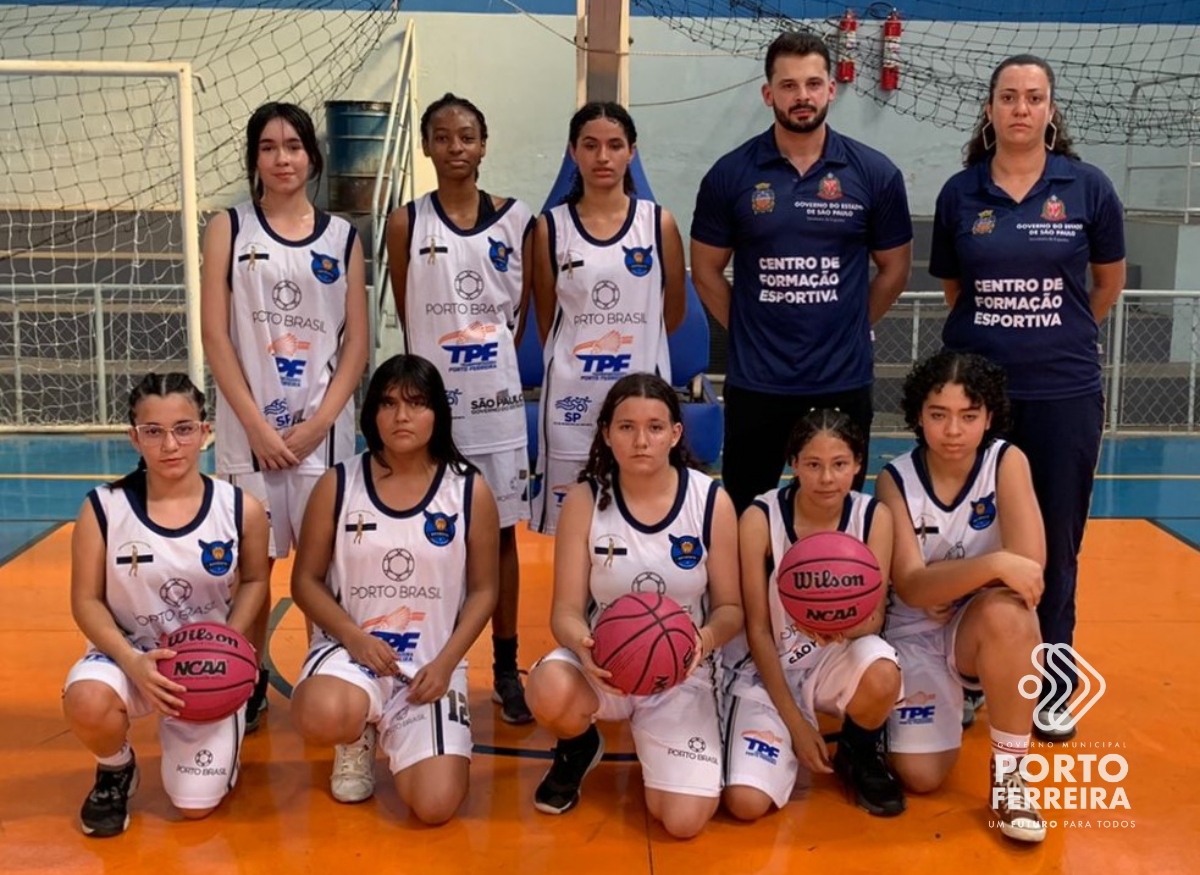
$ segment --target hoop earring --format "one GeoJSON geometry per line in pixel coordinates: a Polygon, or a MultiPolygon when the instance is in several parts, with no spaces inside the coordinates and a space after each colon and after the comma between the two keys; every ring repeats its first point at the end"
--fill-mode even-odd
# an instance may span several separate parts
{"type": "Polygon", "coordinates": [[[980,134],[985,152],[990,150],[995,146],[994,127],[989,118],[980,129],[980,134]],[[993,134],[992,142],[988,143],[988,130],[991,129],[993,134]]]}
{"type": "Polygon", "coordinates": [[[1046,145],[1047,151],[1053,152],[1057,142],[1057,138],[1058,130],[1056,125],[1051,121],[1048,125],[1048,130],[1050,133],[1050,138],[1046,145]]]}

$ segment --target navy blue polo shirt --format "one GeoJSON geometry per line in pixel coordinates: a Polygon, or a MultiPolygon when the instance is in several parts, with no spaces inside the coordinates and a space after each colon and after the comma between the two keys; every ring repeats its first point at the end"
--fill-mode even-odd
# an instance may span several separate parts
{"type": "Polygon", "coordinates": [[[1117,262],[1125,257],[1123,208],[1110,180],[1095,167],[1061,155],[1049,155],[1042,177],[1019,205],[991,180],[990,159],[959,172],[946,183],[937,200],[930,264],[933,276],[958,280],[962,291],[944,326],[943,341],[947,349],[982,353],[1006,368],[1011,398],[1049,400],[1076,397],[1101,391],[1101,365],[1098,344],[1099,328],[1091,312],[1087,285],[1089,265],[1117,262]]]}
{"type": "Polygon", "coordinates": [[[728,385],[767,393],[799,395],[844,391],[871,385],[873,378],[873,354],[868,314],[869,252],[899,247],[912,239],[912,226],[902,174],[883,154],[827,128],[822,157],[803,176],[779,153],[773,127],[718,160],[702,181],[691,228],[692,239],[717,248],[733,248],[734,279],[729,321],[728,385]]]}

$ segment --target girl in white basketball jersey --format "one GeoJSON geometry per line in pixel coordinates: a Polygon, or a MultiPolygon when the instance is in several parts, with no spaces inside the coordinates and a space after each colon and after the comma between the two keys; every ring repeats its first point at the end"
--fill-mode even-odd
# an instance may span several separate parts
{"type": "Polygon", "coordinates": [[[529,677],[528,700],[539,723],[559,738],[552,765],[535,792],[535,806],[544,813],[563,814],[578,803],[582,778],[601,760],[604,745],[595,720],[629,720],[643,776],[648,811],[673,836],[686,839],[699,833],[717,809],[721,786],[721,740],[717,701],[720,665],[713,653],[741,629],[742,613],[738,595],[736,521],[731,500],[710,477],[687,466],[678,398],[668,382],[649,374],[634,374],[619,379],[603,402],[588,463],[565,501],[555,547],[555,579],[551,626],[560,647],[536,665],[529,677]],[[604,605],[649,585],[687,609],[700,632],[689,678],[665,692],[646,696],[625,696],[605,682],[610,675],[592,660],[592,628],[604,605]]]}
{"type": "Polygon", "coordinates": [[[917,365],[904,382],[903,407],[907,423],[917,435],[918,447],[887,465],[877,481],[877,493],[897,520],[893,563],[894,597],[888,610],[886,635],[900,655],[907,695],[890,717],[888,734],[894,767],[911,791],[930,792],[943,784],[961,748],[963,684],[984,691],[991,730],[990,802],[1004,836],[1023,841],[1042,841],[1046,827],[1016,767],[1028,750],[1036,700],[1022,696],[1022,678],[1033,673],[1041,642],[1036,608],[1042,594],[1045,536],[1027,458],[1019,448],[995,437],[1007,427],[1009,411],[1003,368],[980,356],[944,351],[917,365]]]}
{"type": "Polygon", "coordinates": [[[77,519],[72,542],[71,604],[73,616],[89,643],[87,654],[70,670],[63,696],[64,711],[72,731],[97,758],[96,781],[81,810],[83,833],[101,838],[120,834],[129,826],[128,802],[138,785],[138,768],[128,737],[131,719],[158,712],[163,784],[173,804],[186,819],[204,818],[218,805],[237,780],[245,711],[206,724],[176,720],[184,688],[159,673],[156,662],[175,655],[159,643],[171,632],[196,622],[220,622],[245,635],[268,592],[267,521],[260,503],[234,486],[199,473],[199,456],[208,431],[203,396],[183,373],[149,374],[130,393],[130,438],[142,461],[137,471],[89,493],[77,519]]]}
{"type": "Polygon", "coordinates": [[[292,579],[292,597],[316,628],[293,700],[293,720],[308,742],[339,745],[330,784],[334,798],[347,803],[365,800],[373,793],[376,740],[388,756],[397,791],[420,821],[433,825],[450,820],[466,795],[472,747],[465,656],[495,609],[498,569],[498,515],[489,487],[454,446],[446,389],[435,366],[418,356],[404,355],[387,360],[371,377],[360,422],[369,450],[337,466],[318,482],[309,503],[292,579]]]}
{"type": "Polygon", "coordinates": [[[506,723],[525,724],[533,719],[526,705],[517,663],[517,632],[519,575],[516,524],[530,516],[526,490],[529,466],[525,409],[517,357],[531,275],[525,266],[533,214],[523,202],[486,193],[478,185],[479,166],[486,153],[488,130],[483,113],[468,100],[448,93],[427,108],[421,119],[422,148],[436,170],[438,189],[393,212],[388,221],[387,241],[393,294],[405,335],[406,351],[434,362],[443,376],[450,399],[455,443],[488,483],[495,498],[500,518],[500,595],[493,619],[493,696],[506,723]]]}
{"type": "Polygon", "coordinates": [[[565,203],[539,216],[534,234],[534,296],[538,327],[544,348],[545,376],[538,412],[539,443],[530,526],[533,530],[553,535],[563,501],[587,459],[600,406],[613,383],[625,374],[650,371],[671,382],[667,333],[679,326],[685,315],[685,270],[681,237],[671,213],[657,204],[635,198],[630,167],[636,145],[636,128],[627,111],[617,103],[587,103],[570,120],[570,154],[578,167],[575,184],[565,203]]]}
{"type": "Polygon", "coordinates": [[[732,671],[726,703],[727,776],[724,800],[727,810],[741,820],[753,820],[788,802],[802,766],[816,773],[836,772],[857,804],[876,816],[896,816],[905,810],[903,788],[887,766],[882,740],[884,726],[903,689],[896,653],[878,634],[883,626],[886,597],[863,622],[841,634],[821,635],[799,627],[783,609],[775,573],[788,549],[801,538],[822,531],[842,531],[863,541],[875,555],[886,583],[892,549],[892,521],[889,509],[851,487],[864,461],[865,439],[848,414],[820,408],[799,419],[788,440],[787,457],[795,476],[793,483],[759,496],[740,518],[741,584],[746,613],[746,634],[726,648],[725,658],[732,671]],[[830,763],[824,739],[817,728],[817,711],[843,720],[835,758],[830,763]]]}
{"type": "MultiPolygon", "coordinates": [[[[285,558],[299,534],[307,497],[324,470],[354,453],[353,394],[366,369],[368,327],[362,246],[354,227],[344,220],[315,209],[308,196],[309,180],[319,179],[324,164],[310,116],[296,105],[270,102],[254,112],[247,125],[246,170],[252,199],[210,218],[203,246],[201,318],[205,355],[217,387],[217,472],[254,494],[266,507],[271,525],[271,558],[285,558]]],[[[266,701],[266,668],[247,710],[249,731],[253,731],[266,701]]],[[[255,624],[252,640],[264,656],[269,599],[255,624]]]]}

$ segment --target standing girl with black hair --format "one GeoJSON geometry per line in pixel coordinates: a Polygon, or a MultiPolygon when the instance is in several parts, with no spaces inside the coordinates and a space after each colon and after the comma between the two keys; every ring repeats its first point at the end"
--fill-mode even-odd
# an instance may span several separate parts
{"type": "Polygon", "coordinates": [[[380,365],[368,386],[360,423],[369,449],[328,471],[313,490],[292,575],[292,597],[316,629],[293,699],[293,718],[301,734],[312,743],[338,746],[331,781],[332,794],[340,802],[360,802],[373,795],[376,739],[388,757],[397,792],[420,821],[436,826],[452,818],[466,796],[472,747],[465,656],[495,610],[498,568],[498,516],[489,487],[455,447],[451,431],[451,410],[438,369],[421,357],[401,354],[380,365]]]}
{"type": "Polygon", "coordinates": [[[63,696],[64,711],[72,731],[97,758],[96,781],[81,810],[82,829],[88,836],[109,837],[122,833],[129,824],[128,802],[138,785],[138,768],[128,737],[131,720],[158,712],[163,788],[184,818],[197,819],[212,813],[236,782],[245,723],[244,708],[221,720],[201,723],[177,720],[183,688],[158,672],[157,661],[175,655],[161,644],[163,638],[186,624],[218,621],[245,635],[268,595],[267,520],[261,504],[229,483],[207,477],[199,471],[199,457],[208,431],[204,397],[184,373],[148,374],[133,390],[129,399],[130,441],[141,456],[139,469],[115,482],[91,491],[78,515],[72,541],[71,608],[76,622],[89,641],[88,652],[69,672],[63,696]],[[203,770],[195,768],[198,749],[212,754],[203,770]]]}
{"type": "Polygon", "coordinates": [[[525,411],[517,355],[531,279],[525,256],[533,220],[531,210],[517,199],[490,195],[478,186],[479,167],[487,151],[488,129],[483,113],[470,101],[449,93],[430,105],[421,118],[421,148],[434,164],[438,188],[392,213],[388,222],[387,240],[392,288],[408,351],[437,364],[450,398],[455,443],[490,485],[500,516],[500,595],[493,619],[493,696],[506,723],[523,724],[533,721],[525,702],[517,661],[519,574],[516,523],[529,518],[527,488],[529,467],[525,411]]]}
{"type": "MultiPolygon", "coordinates": [[[[271,558],[284,558],[297,539],[309,494],[324,470],[354,453],[353,397],[367,363],[368,327],[362,247],[354,228],[346,221],[316,209],[309,198],[308,183],[319,179],[323,165],[312,121],[305,111],[291,104],[267,103],[254,112],[247,125],[246,164],[251,200],[212,217],[204,234],[201,305],[204,352],[217,386],[217,471],[257,497],[266,507],[271,525],[271,558]]],[[[266,668],[246,714],[252,732],[266,703],[266,668]]],[[[264,658],[269,603],[257,618],[252,639],[264,658]]]]}
{"type": "Polygon", "coordinates": [[[671,383],[667,335],[681,324],[685,313],[685,267],[680,233],[671,214],[659,205],[634,197],[630,167],[636,146],[636,128],[627,111],[616,103],[587,103],[570,120],[570,154],[578,167],[576,182],[566,202],[539,216],[534,235],[534,299],[546,364],[539,413],[539,441],[531,529],[552,535],[563,501],[588,456],[599,409],[612,384],[626,374],[651,371],[671,383]]]}

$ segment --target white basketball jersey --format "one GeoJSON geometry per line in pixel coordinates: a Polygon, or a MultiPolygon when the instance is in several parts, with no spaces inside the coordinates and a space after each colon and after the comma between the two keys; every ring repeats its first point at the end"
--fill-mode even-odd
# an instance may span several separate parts
{"type": "Polygon", "coordinates": [[[627,223],[610,241],[598,241],[585,231],[573,205],[562,205],[547,212],[552,262],[556,275],[557,306],[545,350],[545,378],[539,414],[540,453],[560,459],[581,461],[588,457],[599,409],[614,381],[629,373],[651,372],[671,381],[669,354],[663,311],[661,208],[653,202],[631,199],[627,223]]]}
{"type": "MultiPolygon", "coordinates": [[[[819,648],[816,642],[801,632],[784,608],[779,594],[776,571],[788,550],[797,540],[794,523],[795,498],[798,484],[794,481],[788,485],[759,496],[753,503],[767,514],[770,534],[771,552],[771,569],[768,582],[768,600],[772,632],[781,664],[786,671],[806,668],[807,664],[816,660],[819,648]]],[[[725,649],[726,664],[732,666],[734,674],[732,689],[735,694],[760,698],[764,702],[770,701],[752,658],[745,634],[741,632],[725,649]]],[[[878,503],[874,498],[853,490],[847,495],[838,529],[866,543],[878,503]]]]}
{"type": "MultiPolygon", "coordinates": [[[[251,392],[266,422],[281,432],[313,416],[322,402],[336,367],[345,324],[347,290],[346,269],[357,231],[343,219],[317,211],[313,235],[302,241],[286,241],[275,234],[256,205],[247,202],[229,210],[232,226],[232,250],[229,283],[231,290],[229,335],[251,392]]],[[[218,388],[216,426],[217,470],[224,475],[259,471],[241,423],[218,388]]],[[[320,472],[354,453],[354,405],[351,399],[339,414],[325,441],[300,463],[299,470],[320,472]]]]}
{"type": "MultiPolygon", "coordinates": [[[[995,439],[987,448],[977,453],[975,465],[964,486],[952,504],[946,506],[936,498],[921,449],[917,448],[892,461],[881,476],[892,476],[903,496],[926,564],[951,559],[972,558],[1002,549],[1000,526],[996,524],[996,487],[998,467],[1009,443],[995,439]]],[[[894,638],[942,627],[922,610],[907,605],[893,590],[890,595],[885,630],[886,637],[894,638]]]]}
{"type": "Polygon", "coordinates": [[[680,472],[674,503],[664,519],[653,525],[646,525],[634,519],[627,509],[615,477],[612,485],[610,505],[604,510],[594,507],[589,536],[591,549],[589,624],[593,625],[598,616],[616,599],[631,592],[658,593],[672,598],[686,610],[697,627],[703,625],[708,615],[708,585],[707,562],[718,485],[712,478],[696,470],[684,468],[680,472]]]}
{"type": "Polygon", "coordinates": [[[515,342],[522,292],[523,263],[522,245],[533,216],[528,206],[512,199],[480,227],[463,232],[446,217],[432,192],[407,205],[410,233],[405,322],[406,349],[435,363],[442,375],[451,405],[454,441],[466,453],[494,452],[524,448],[527,442],[526,419],[515,342]]]}
{"type": "Polygon", "coordinates": [[[140,499],[130,489],[99,487],[87,493],[105,541],[105,600],[119,627],[134,646],[147,652],[160,646],[160,638],[185,625],[208,621],[226,623],[238,575],[238,562],[241,550],[243,504],[242,491],[226,482],[204,477],[204,498],[195,519],[183,527],[170,530],[151,521],[140,499]]]}
{"type": "MultiPolygon", "coordinates": [[[[327,582],[336,600],[359,627],[382,638],[394,648],[405,670],[414,672],[436,658],[455,628],[466,594],[467,541],[475,473],[459,474],[445,464],[439,469],[421,504],[401,512],[385,506],[377,495],[367,452],[337,465],[336,534],[327,582]]],[[[313,636],[334,643],[335,639],[319,628],[313,636]]]]}

